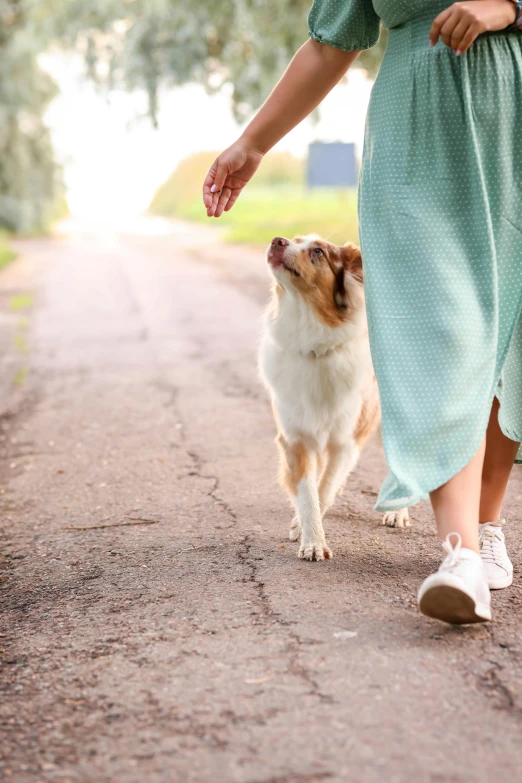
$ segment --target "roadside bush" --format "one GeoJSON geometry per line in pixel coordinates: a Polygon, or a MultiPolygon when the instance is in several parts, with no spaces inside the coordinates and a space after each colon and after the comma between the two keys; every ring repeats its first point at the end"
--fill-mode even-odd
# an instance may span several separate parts
{"type": "MultiPolygon", "coordinates": [[[[297,234],[316,232],[340,244],[346,241],[357,241],[357,214],[356,195],[355,190],[307,189],[304,184],[304,161],[286,153],[269,153],[263,161],[253,181],[245,189],[233,209],[220,218],[219,225],[228,227],[224,240],[235,243],[265,244],[275,235],[293,236],[297,234]]],[[[193,155],[181,162],[165,183],[159,188],[148,209],[153,214],[202,222],[209,222],[201,200],[201,188],[203,180],[217,153],[208,151],[193,155]]]]}

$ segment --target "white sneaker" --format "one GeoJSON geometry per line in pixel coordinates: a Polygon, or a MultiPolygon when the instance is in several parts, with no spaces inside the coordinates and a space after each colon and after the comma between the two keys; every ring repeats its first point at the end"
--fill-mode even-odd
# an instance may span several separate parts
{"type": "Polygon", "coordinates": [[[505,524],[505,520],[502,519],[495,522],[488,522],[479,524],[479,532],[480,554],[490,589],[500,589],[505,588],[511,585],[513,580],[513,566],[507,553],[504,535],[501,526],[505,524]]]}
{"type": "Polygon", "coordinates": [[[463,547],[461,537],[458,533],[450,533],[442,545],[446,556],[437,572],[425,579],[419,590],[418,597],[419,608],[424,615],[454,624],[461,624],[481,622],[491,620],[490,593],[480,554],[463,547]],[[456,540],[455,547],[451,542],[452,536],[456,540]]]}

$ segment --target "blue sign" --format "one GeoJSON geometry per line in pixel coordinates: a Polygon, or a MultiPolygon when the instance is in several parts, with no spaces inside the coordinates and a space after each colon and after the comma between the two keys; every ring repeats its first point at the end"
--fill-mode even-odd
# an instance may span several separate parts
{"type": "Polygon", "coordinates": [[[357,186],[358,176],[358,169],[355,151],[355,145],[351,143],[333,142],[334,143],[314,142],[309,145],[306,180],[308,187],[340,187],[353,188],[357,186]]]}

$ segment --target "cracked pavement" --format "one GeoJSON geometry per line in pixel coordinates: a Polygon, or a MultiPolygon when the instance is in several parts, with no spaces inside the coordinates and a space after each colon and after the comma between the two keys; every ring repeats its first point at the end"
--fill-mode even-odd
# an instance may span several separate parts
{"type": "Polygon", "coordinates": [[[314,783],[318,781],[463,781],[520,780],[520,739],[522,728],[522,559],[520,510],[522,469],[515,467],[506,505],[507,534],[516,572],[514,587],[493,594],[494,624],[455,629],[421,617],[414,598],[420,581],[438,565],[440,553],[427,503],[412,509],[412,529],[385,530],[371,505],[386,471],[380,442],[373,440],[324,526],[335,557],[326,563],[302,562],[287,535],[292,513],[277,485],[272,413],[256,375],[256,342],[268,286],[261,252],[217,245],[215,229],[143,218],[116,231],[75,227],[59,239],[20,242],[21,258],[0,276],[0,344],[4,414],[0,421],[1,613],[0,780],[21,783],[222,783],[314,783]],[[12,335],[20,325],[9,304],[13,295],[30,291],[35,301],[26,313],[28,357],[14,355],[12,335]],[[11,394],[7,380],[23,361],[30,367],[27,382],[11,394]]]}

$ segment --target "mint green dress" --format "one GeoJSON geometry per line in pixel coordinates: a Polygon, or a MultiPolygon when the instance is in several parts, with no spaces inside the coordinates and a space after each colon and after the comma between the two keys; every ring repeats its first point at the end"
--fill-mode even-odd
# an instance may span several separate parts
{"type": "Polygon", "coordinates": [[[375,507],[383,511],[413,505],[458,473],[476,453],[484,436],[495,394],[500,402],[499,422],[504,433],[513,441],[522,441],[522,31],[512,29],[480,36],[467,53],[459,57],[441,41],[430,49],[428,32],[435,17],[451,3],[446,0],[315,0],[308,19],[311,38],[345,51],[367,49],[377,42],[381,20],[389,30],[388,48],[373,90],[368,114],[359,195],[359,215],[371,351],[382,402],[384,448],[389,469],[375,507]]]}

